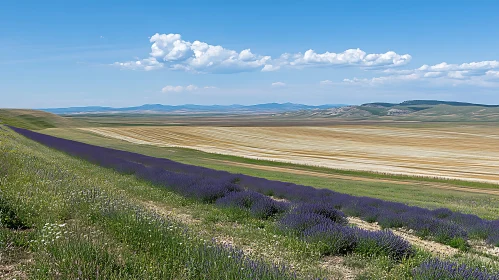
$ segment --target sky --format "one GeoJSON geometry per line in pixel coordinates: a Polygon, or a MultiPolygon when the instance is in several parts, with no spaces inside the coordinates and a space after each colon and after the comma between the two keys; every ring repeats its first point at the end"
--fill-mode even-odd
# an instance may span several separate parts
{"type": "Polygon", "coordinates": [[[124,1],[37,1],[7,0],[0,3],[0,108],[48,108],[78,106],[105,106],[122,107],[146,104],[253,104],[275,102],[290,102],[314,105],[325,104],[360,104],[370,102],[398,102],[417,99],[437,99],[492,104],[499,103],[499,1],[352,1],[124,1]]]}

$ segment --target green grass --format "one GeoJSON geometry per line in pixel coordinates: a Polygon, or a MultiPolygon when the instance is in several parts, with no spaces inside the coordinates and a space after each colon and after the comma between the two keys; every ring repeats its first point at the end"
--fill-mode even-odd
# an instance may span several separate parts
{"type": "Polygon", "coordinates": [[[189,164],[197,165],[237,173],[241,173],[274,180],[284,181],[321,188],[325,188],[344,193],[360,196],[367,196],[404,203],[411,205],[432,208],[446,207],[456,211],[478,215],[484,218],[493,219],[499,218],[499,196],[440,189],[420,184],[421,181],[426,182],[444,183],[465,188],[469,187],[487,189],[499,189],[498,185],[476,182],[404,176],[395,176],[365,172],[338,170],[309,166],[297,165],[277,162],[256,160],[224,155],[212,154],[190,149],[178,148],[164,148],[146,145],[138,145],[115,139],[107,138],[90,133],[75,129],[48,129],[40,132],[55,136],[79,141],[95,145],[129,151],[157,157],[162,157],[189,164]],[[324,178],[315,176],[296,174],[285,172],[269,171],[233,165],[229,162],[254,164],[267,166],[291,168],[301,170],[319,172],[329,174],[347,175],[355,178],[390,179],[396,182],[374,182],[354,181],[347,179],[324,178]],[[396,181],[408,182],[408,184],[397,184],[396,181]],[[220,162],[222,160],[230,163],[220,162]]]}
{"type": "MultiPolygon", "coordinates": [[[[292,263],[302,275],[320,275],[322,270],[318,265],[319,255],[313,247],[295,238],[279,235],[271,220],[259,220],[251,217],[247,212],[220,208],[182,197],[165,189],[137,179],[130,175],[122,175],[115,172],[66,155],[13,134],[0,131],[1,151],[0,182],[1,204],[10,221],[14,217],[29,228],[33,235],[30,241],[17,247],[21,251],[29,251],[35,261],[23,270],[34,279],[53,279],[59,277],[64,279],[95,278],[97,272],[102,279],[217,279],[221,274],[230,279],[247,279],[249,267],[243,262],[238,261],[236,253],[217,253],[219,249],[209,249],[213,238],[223,239],[229,236],[240,246],[250,248],[254,251],[251,256],[266,263],[277,261],[284,263],[292,263]],[[154,210],[164,210],[169,217],[158,216],[147,205],[155,205],[154,210]]],[[[261,279],[285,279],[289,277],[284,272],[260,274],[261,279]]],[[[13,231],[4,226],[2,232],[6,231],[5,239],[13,240],[13,231]]],[[[0,253],[10,251],[2,247],[0,253]]],[[[13,256],[11,262],[16,262],[13,256]]]]}
{"type": "MultiPolygon", "coordinates": [[[[7,262],[19,264],[17,269],[34,279],[220,279],[221,274],[228,279],[245,279],[244,264],[232,263],[230,253],[220,255],[206,249],[205,244],[211,244],[213,238],[219,242],[228,243],[246,251],[252,259],[262,259],[264,263],[276,262],[291,265],[301,279],[313,276],[326,276],[332,279],[343,279],[336,266],[324,267],[320,247],[283,233],[275,225],[275,219],[262,220],[251,217],[248,212],[229,208],[220,208],[187,198],[129,175],[119,174],[110,169],[102,168],[33,142],[10,132],[0,130],[0,179],[1,209],[12,225],[23,225],[3,227],[0,231],[0,254],[8,256],[7,262]],[[32,261],[23,262],[27,257],[32,261]]],[[[412,268],[431,256],[426,252],[418,251],[415,256],[401,262],[382,256],[368,257],[357,254],[344,256],[341,266],[355,271],[359,279],[409,279],[412,268]]],[[[259,279],[287,279],[286,274],[266,274],[259,279]]],[[[484,265],[477,261],[476,266],[484,265]]]]}
{"type": "Polygon", "coordinates": [[[415,120],[427,122],[478,122],[476,123],[485,122],[495,122],[499,121],[499,108],[495,107],[490,108],[477,106],[462,106],[440,105],[436,105],[424,110],[418,111],[407,116],[401,116],[396,119],[403,120],[415,120]]]}
{"type": "Polygon", "coordinates": [[[73,120],[49,113],[41,111],[34,110],[6,109],[0,109],[0,124],[4,124],[26,129],[35,130],[39,130],[48,128],[63,127],[82,126],[86,126],[86,122],[78,120],[73,120]]]}

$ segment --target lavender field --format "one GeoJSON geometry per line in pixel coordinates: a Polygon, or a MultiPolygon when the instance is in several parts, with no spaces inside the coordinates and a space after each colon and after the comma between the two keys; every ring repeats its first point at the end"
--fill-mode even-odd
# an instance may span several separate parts
{"type": "Polygon", "coordinates": [[[0,8],[0,74],[0,280],[302,280],[499,280],[499,66],[498,51],[499,1],[391,1],[381,0],[326,1],[2,1],[0,8]]]}
{"type": "MultiPolygon", "coordinates": [[[[474,215],[464,214],[445,209],[428,209],[366,197],[358,197],[321,189],[237,174],[184,164],[161,158],[156,158],[133,153],[99,147],[45,135],[27,130],[11,127],[14,131],[47,146],[96,164],[141,179],[190,199],[222,209],[246,212],[252,218],[272,225],[278,234],[313,246],[321,256],[362,256],[372,259],[386,259],[396,266],[404,264],[404,272],[397,272],[407,278],[426,279],[443,279],[441,275],[454,275],[444,279],[470,279],[465,275],[479,275],[477,279],[498,279],[493,268],[473,268],[475,264],[461,264],[462,260],[440,260],[435,256],[427,256],[416,246],[400,236],[393,233],[391,229],[408,231],[421,238],[456,248],[464,253],[475,250],[472,245],[478,241],[490,247],[499,246],[499,220],[485,220],[474,215]],[[347,221],[351,216],[381,226],[382,230],[369,230],[353,226],[347,221]]],[[[276,269],[276,273],[287,274],[286,269],[276,269]]],[[[489,256],[494,263],[495,256],[489,256]]],[[[321,273],[320,277],[328,278],[321,273]]]]}

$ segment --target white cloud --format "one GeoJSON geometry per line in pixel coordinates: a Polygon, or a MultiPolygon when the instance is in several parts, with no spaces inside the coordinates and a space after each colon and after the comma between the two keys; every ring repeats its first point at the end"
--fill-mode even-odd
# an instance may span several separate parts
{"type": "Polygon", "coordinates": [[[282,87],[286,86],[286,84],[282,82],[275,82],[270,85],[273,87],[282,87]]]}
{"type": "Polygon", "coordinates": [[[457,64],[449,64],[445,62],[433,65],[424,65],[416,69],[408,70],[403,70],[389,69],[382,71],[386,76],[377,77],[368,79],[361,79],[357,78],[349,79],[344,79],[344,83],[356,84],[376,85],[390,83],[404,83],[412,81],[424,81],[437,84],[465,85],[484,86],[499,86],[499,71],[494,71],[499,69],[499,61],[482,61],[476,62],[457,64]]]}
{"type": "Polygon", "coordinates": [[[198,89],[198,87],[194,85],[188,85],[185,89],[188,91],[192,91],[198,89]]]}
{"type": "Polygon", "coordinates": [[[423,75],[426,78],[434,78],[443,76],[445,74],[442,72],[428,72],[423,75]]]}
{"type": "Polygon", "coordinates": [[[486,72],[486,76],[490,77],[491,78],[495,78],[499,79],[499,71],[493,71],[491,70],[486,72]]]}
{"type": "Polygon", "coordinates": [[[143,70],[148,71],[162,68],[163,64],[158,62],[155,58],[146,58],[148,59],[136,60],[138,61],[120,62],[116,62],[112,65],[118,66],[124,69],[135,70],[143,70]]]}
{"type": "Polygon", "coordinates": [[[351,49],[338,53],[331,52],[317,53],[311,49],[303,53],[290,54],[285,53],[274,59],[270,56],[255,54],[249,49],[245,49],[240,52],[233,50],[199,41],[192,42],[183,40],[180,34],[161,34],[157,33],[150,38],[151,50],[149,58],[135,61],[123,62],[117,62],[113,64],[126,69],[134,69],[152,70],[164,67],[170,69],[201,73],[230,73],[250,71],[260,71],[264,72],[275,71],[284,68],[322,67],[333,66],[355,66],[365,68],[401,66],[408,63],[412,58],[409,54],[400,55],[392,51],[380,54],[368,54],[360,49],[351,49]]]}
{"type": "Polygon", "coordinates": [[[351,65],[363,67],[397,66],[404,65],[408,63],[411,59],[411,56],[407,54],[403,55],[400,55],[392,51],[381,54],[368,54],[360,49],[349,49],[341,53],[335,53],[327,52],[320,54],[311,49],[302,54],[300,53],[291,55],[291,59],[283,59],[284,65],[297,66],[323,66],[346,65],[351,65]]]}
{"type": "Polygon", "coordinates": [[[324,80],[319,82],[321,83],[319,84],[324,85],[330,85],[335,84],[330,80],[324,80]]]}
{"type": "Polygon", "coordinates": [[[393,81],[411,81],[416,80],[420,78],[418,75],[413,74],[409,74],[407,75],[387,76],[371,78],[364,78],[360,79],[358,78],[348,79],[344,79],[343,82],[351,84],[369,84],[371,85],[382,84],[393,81]]]}
{"type": "Polygon", "coordinates": [[[169,68],[175,70],[179,70],[204,73],[228,73],[258,70],[262,69],[271,58],[268,56],[262,56],[253,54],[250,49],[246,49],[239,52],[224,48],[221,46],[211,45],[204,42],[198,41],[191,42],[182,40],[180,34],[159,34],[157,33],[150,38],[150,42],[152,43],[150,56],[169,68]]]}
{"type": "Polygon", "coordinates": [[[281,68],[280,66],[266,65],[262,68],[262,70],[260,71],[265,72],[270,72],[279,70],[281,68]]]}
{"type": "Polygon", "coordinates": [[[184,89],[184,87],[180,86],[171,86],[170,85],[163,87],[162,90],[163,93],[172,92],[182,92],[184,89]]]}
{"type": "Polygon", "coordinates": [[[198,87],[194,85],[182,86],[176,86],[168,85],[164,87],[163,86],[162,91],[163,93],[174,92],[175,92],[194,91],[198,89],[198,87]]]}

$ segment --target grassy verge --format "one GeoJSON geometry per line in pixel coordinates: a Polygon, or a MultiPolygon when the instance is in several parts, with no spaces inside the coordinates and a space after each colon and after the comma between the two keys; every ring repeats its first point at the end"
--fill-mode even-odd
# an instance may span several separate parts
{"type": "MultiPolygon", "coordinates": [[[[289,269],[260,258],[250,259],[238,250],[223,246],[203,238],[184,224],[156,213],[136,200],[145,197],[151,198],[149,188],[155,188],[130,176],[124,176],[107,169],[101,168],[52,150],[10,133],[0,132],[2,172],[0,180],[2,224],[2,254],[11,252],[13,247],[32,253],[33,263],[21,269],[28,277],[36,279],[203,279],[216,279],[221,275],[230,279],[289,279],[294,278],[289,269]],[[29,240],[22,241],[17,231],[29,230],[29,240]]],[[[195,207],[195,202],[189,201],[163,190],[161,194],[162,199],[175,201],[195,207]]],[[[8,254],[12,263],[21,260],[16,254],[8,254]]]]}

